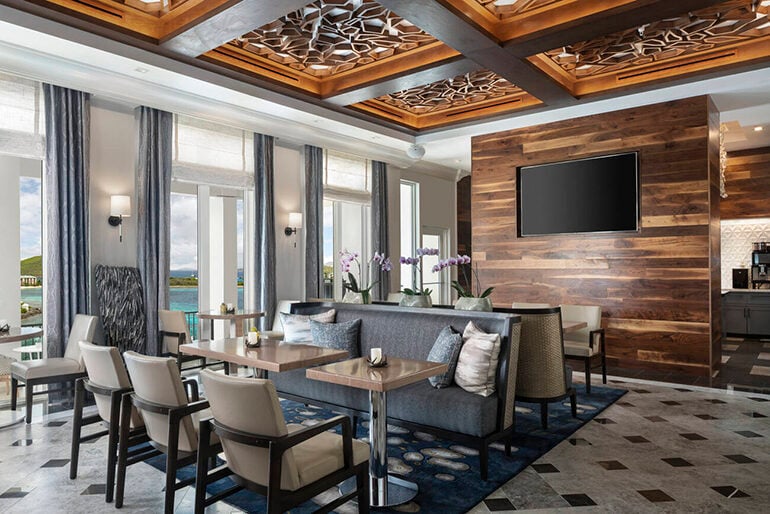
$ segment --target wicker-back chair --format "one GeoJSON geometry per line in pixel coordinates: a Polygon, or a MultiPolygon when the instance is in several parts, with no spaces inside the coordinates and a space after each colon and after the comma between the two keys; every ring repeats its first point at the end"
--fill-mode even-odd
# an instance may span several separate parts
{"type": "Polygon", "coordinates": [[[572,415],[576,418],[576,393],[572,386],[571,369],[565,363],[564,348],[561,317],[561,309],[557,307],[546,308],[514,309],[521,317],[522,321],[516,389],[516,400],[541,403],[541,425],[547,429],[548,403],[558,401],[569,396],[571,401],[572,415]]]}

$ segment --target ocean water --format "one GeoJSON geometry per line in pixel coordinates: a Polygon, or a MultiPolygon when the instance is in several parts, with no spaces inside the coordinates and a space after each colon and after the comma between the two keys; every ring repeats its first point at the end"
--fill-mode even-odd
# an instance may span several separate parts
{"type": "MultiPolygon", "coordinates": [[[[198,312],[198,288],[192,287],[172,287],[170,290],[170,310],[180,310],[188,312],[198,312]]],[[[21,300],[35,307],[42,308],[42,287],[21,288],[21,300]]],[[[23,325],[41,325],[43,316],[39,315],[28,318],[23,321],[23,325]]],[[[238,287],[238,305],[241,309],[243,305],[243,286],[238,287]]]]}

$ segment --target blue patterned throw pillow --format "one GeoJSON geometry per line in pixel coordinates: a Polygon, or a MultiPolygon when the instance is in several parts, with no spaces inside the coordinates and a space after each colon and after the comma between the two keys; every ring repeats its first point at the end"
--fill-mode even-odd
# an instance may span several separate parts
{"type": "Polygon", "coordinates": [[[326,323],[310,320],[310,324],[313,344],[321,347],[340,350],[347,350],[350,358],[356,358],[360,356],[359,341],[359,335],[361,319],[356,319],[347,322],[337,323],[326,323]]]}
{"type": "Polygon", "coordinates": [[[448,369],[446,373],[428,378],[431,385],[436,388],[442,388],[449,387],[453,382],[455,371],[463,340],[461,335],[453,330],[451,326],[446,326],[440,332],[432,348],[427,357],[427,361],[448,364],[448,369]]]}

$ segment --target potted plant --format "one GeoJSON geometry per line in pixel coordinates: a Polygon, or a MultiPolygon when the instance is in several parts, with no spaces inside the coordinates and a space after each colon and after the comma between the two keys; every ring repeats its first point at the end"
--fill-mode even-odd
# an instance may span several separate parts
{"type": "MultiPolygon", "coordinates": [[[[345,292],[342,300],[344,303],[371,304],[371,289],[379,281],[373,281],[367,287],[362,271],[358,252],[350,252],[346,250],[341,252],[340,266],[342,273],[347,275],[347,280],[343,277],[343,291],[345,292]],[[354,262],[357,268],[359,279],[352,273],[351,268],[354,262]]],[[[378,265],[382,271],[387,272],[392,271],[392,262],[383,254],[376,252],[368,262],[370,275],[378,265]]]]}
{"type": "Polygon", "coordinates": [[[423,287],[422,278],[422,258],[427,255],[437,256],[440,250],[433,248],[417,248],[415,257],[400,257],[400,264],[412,265],[412,288],[405,288],[401,290],[402,296],[399,305],[403,306],[418,307],[432,307],[432,301],[430,296],[432,291],[431,289],[423,287]]]}
{"type": "Polygon", "coordinates": [[[458,294],[458,299],[455,305],[455,309],[462,310],[484,311],[488,312],[492,312],[492,303],[489,297],[495,287],[489,287],[482,292],[480,282],[478,276],[478,263],[475,270],[471,264],[471,258],[467,255],[457,255],[459,256],[440,261],[433,270],[437,272],[447,267],[456,265],[461,271],[463,275],[465,284],[468,284],[467,290],[458,280],[452,280],[452,287],[458,294]],[[476,286],[476,291],[474,295],[474,281],[476,286]],[[471,275],[469,280],[468,269],[471,275]]]}

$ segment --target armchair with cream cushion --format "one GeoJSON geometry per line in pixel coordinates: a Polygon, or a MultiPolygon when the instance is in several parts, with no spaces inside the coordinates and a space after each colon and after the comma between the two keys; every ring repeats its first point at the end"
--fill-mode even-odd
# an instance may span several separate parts
{"type": "Polygon", "coordinates": [[[585,368],[586,392],[590,394],[591,390],[591,375],[592,361],[598,358],[601,362],[602,372],[602,382],[606,384],[607,378],[605,343],[605,333],[601,325],[602,311],[600,306],[577,305],[561,305],[563,319],[571,321],[582,321],[587,323],[587,327],[567,334],[564,341],[565,354],[568,358],[583,360],[585,368]]]}
{"type": "Polygon", "coordinates": [[[49,391],[33,393],[34,385],[72,382],[86,375],[80,352],[79,341],[93,342],[97,328],[98,317],[76,313],[72,323],[65,350],[64,357],[46,358],[37,360],[13,362],[11,366],[11,409],[15,410],[17,406],[17,388],[21,385],[25,385],[26,413],[26,424],[31,423],[33,394],[45,394],[49,391]]]}
{"type": "MultiPolygon", "coordinates": [[[[158,310],[159,330],[159,336],[161,340],[161,348],[164,355],[169,355],[175,358],[179,369],[182,370],[182,365],[186,362],[199,361],[199,364],[185,369],[204,368],[208,365],[205,357],[190,355],[184,355],[179,348],[181,345],[193,342],[189,330],[186,319],[185,312],[172,310],[158,310]]],[[[214,362],[209,364],[219,364],[222,362],[214,362]]],[[[225,373],[229,370],[225,364],[225,373]]]]}
{"type": "MultiPolygon", "coordinates": [[[[208,408],[208,401],[198,399],[197,381],[189,380],[183,382],[175,360],[167,357],[151,357],[129,351],[124,353],[124,359],[134,390],[129,401],[124,401],[121,408],[117,478],[115,506],[119,508],[123,502],[128,451],[128,438],[132,404],[139,411],[145,424],[150,445],[166,455],[165,513],[172,514],[174,506],[175,491],[195,482],[193,478],[176,482],[176,472],[179,468],[195,463],[198,449],[198,420],[210,414],[201,411],[208,408]],[[184,386],[191,386],[189,398],[184,386]]],[[[203,442],[206,446],[210,443],[216,447],[217,438],[213,436],[203,442]]]]}
{"type": "Polygon", "coordinates": [[[209,473],[204,469],[210,453],[202,447],[198,451],[195,509],[196,514],[204,512],[205,507],[223,498],[220,494],[206,500],[205,484],[231,473],[233,482],[242,487],[267,497],[267,514],[280,513],[297,506],[324,491],[352,477],[356,477],[356,490],[342,496],[325,506],[319,511],[328,512],[354,498],[358,497],[358,513],[369,512],[368,444],[353,438],[350,420],[345,416],[338,416],[310,427],[286,424],[274,384],[269,380],[228,377],[205,370],[200,373],[202,384],[210,402],[213,419],[201,422],[201,442],[210,431],[220,436],[227,464],[209,473]],[[341,436],[328,431],[336,426],[341,426],[341,436]]]}

